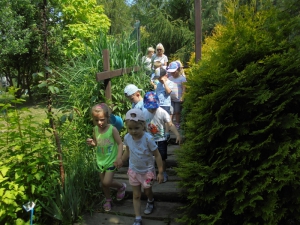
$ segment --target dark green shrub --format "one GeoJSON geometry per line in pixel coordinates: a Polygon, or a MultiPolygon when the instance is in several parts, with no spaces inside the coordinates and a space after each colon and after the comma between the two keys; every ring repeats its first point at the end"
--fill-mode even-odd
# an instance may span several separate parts
{"type": "Polygon", "coordinates": [[[242,6],[238,5],[238,1],[227,1],[226,24],[216,26],[214,35],[206,39],[203,48],[203,56],[198,65],[194,65],[188,78],[188,90],[185,100],[184,106],[187,113],[185,117],[185,135],[186,141],[177,153],[179,164],[177,170],[178,174],[182,179],[180,183],[181,187],[185,188],[188,204],[184,207],[181,221],[185,224],[222,224],[226,225],[257,224],[299,224],[300,216],[299,180],[300,176],[300,122],[299,118],[300,100],[300,65],[300,22],[298,14],[293,12],[299,12],[299,4],[295,1],[283,1],[287,3],[294,3],[292,8],[265,3],[242,6]]]}

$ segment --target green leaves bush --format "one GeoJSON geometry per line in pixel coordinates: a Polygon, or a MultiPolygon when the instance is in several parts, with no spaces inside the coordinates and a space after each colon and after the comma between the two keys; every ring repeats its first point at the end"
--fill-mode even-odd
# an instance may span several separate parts
{"type": "MultiPolygon", "coordinates": [[[[0,165],[0,194],[1,198],[0,211],[0,224],[29,224],[30,214],[25,211],[22,206],[29,201],[38,202],[36,201],[45,202],[48,197],[54,195],[53,189],[58,178],[57,165],[55,158],[55,150],[46,128],[45,124],[39,123],[35,121],[32,115],[27,115],[28,108],[17,109],[16,105],[22,101],[15,99],[10,103],[4,104],[0,104],[1,109],[0,124],[1,124],[0,141],[1,156],[0,165]]],[[[42,208],[40,204],[36,204],[35,211],[35,223],[41,222],[42,208]]]]}
{"type": "Polygon", "coordinates": [[[226,20],[226,25],[217,25],[213,36],[206,39],[202,50],[203,54],[201,62],[193,67],[189,76],[188,92],[185,98],[185,135],[186,141],[177,153],[179,165],[177,169],[178,175],[182,178],[180,185],[187,190],[186,195],[188,203],[184,209],[180,221],[186,224],[258,224],[298,224],[300,219],[299,209],[300,143],[299,136],[300,132],[299,119],[300,94],[299,87],[300,83],[299,52],[300,48],[299,35],[300,25],[299,16],[294,12],[299,12],[300,6],[296,1],[286,1],[273,5],[268,1],[263,3],[253,2],[248,5],[239,5],[239,1],[227,1],[225,14],[226,20]]]}

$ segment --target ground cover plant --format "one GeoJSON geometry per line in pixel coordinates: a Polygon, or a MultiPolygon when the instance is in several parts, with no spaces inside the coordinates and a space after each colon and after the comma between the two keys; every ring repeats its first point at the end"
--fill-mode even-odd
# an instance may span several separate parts
{"type": "Polygon", "coordinates": [[[226,23],[217,25],[213,36],[206,39],[203,48],[202,60],[191,68],[189,75],[188,91],[185,97],[185,142],[178,152],[178,174],[182,179],[179,184],[187,190],[186,195],[188,203],[184,208],[180,221],[186,224],[254,224],[298,224],[300,219],[299,208],[300,203],[299,194],[300,141],[299,114],[300,98],[299,41],[299,3],[295,1],[284,1],[280,3],[251,1],[249,5],[240,5],[238,1],[227,1],[225,15],[226,23]]]}

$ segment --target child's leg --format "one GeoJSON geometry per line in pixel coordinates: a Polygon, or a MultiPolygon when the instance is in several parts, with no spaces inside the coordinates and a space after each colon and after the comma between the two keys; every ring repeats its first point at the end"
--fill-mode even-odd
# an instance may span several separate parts
{"type": "Polygon", "coordinates": [[[175,116],[175,120],[178,125],[180,122],[180,113],[176,113],[175,116]]]}
{"type": "Polygon", "coordinates": [[[179,124],[180,122],[180,114],[182,107],[181,103],[179,102],[174,102],[174,111],[176,124],[179,124]]]}
{"type": "Polygon", "coordinates": [[[163,166],[163,172],[166,172],[166,160],[162,160],[163,166]]]}
{"type": "Polygon", "coordinates": [[[163,166],[163,170],[164,178],[163,182],[166,182],[168,180],[168,176],[166,170],[167,164],[166,166],[167,152],[167,145],[168,145],[167,141],[159,141],[158,143],[157,141],[158,148],[158,152],[159,150],[162,160],[163,166]]]}
{"type": "Polygon", "coordinates": [[[105,178],[107,172],[102,172],[104,173],[100,173],[100,178],[102,186],[102,189],[104,193],[104,195],[106,199],[110,199],[111,198],[110,193],[110,188],[107,184],[106,182],[107,182],[105,178]]]}
{"type": "Polygon", "coordinates": [[[144,191],[146,195],[148,198],[146,207],[144,211],[145,212],[143,213],[147,215],[152,213],[154,209],[154,200],[153,196],[152,187],[148,188],[144,188],[144,191]]]}
{"type": "Polygon", "coordinates": [[[111,203],[112,201],[110,193],[110,187],[106,185],[105,184],[105,178],[106,172],[102,172],[104,173],[100,173],[100,178],[102,186],[102,189],[105,197],[105,201],[103,205],[104,210],[106,211],[110,211],[111,209],[111,203]]]}
{"type": "Polygon", "coordinates": [[[138,186],[132,186],[133,196],[133,203],[135,215],[136,217],[140,217],[141,215],[141,200],[140,202],[141,196],[141,187],[140,185],[138,186]]]}
{"type": "Polygon", "coordinates": [[[118,182],[113,179],[114,175],[114,172],[106,171],[103,176],[103,177],[102,179],[100,175],[101,181],[103,186],[110,188],[116,188],[118,189],[123,187],[123,184],[122,184],[118,182]]]}
{"type": "Polygon", "coordinates": [[[153,201],[153,194],[152,187],[148,188],[144,188],[144,192],[148,199],[148,201],[153,201]]]}
{"type": "MultiPolygon", "coordinates": [[[[171,111],[170,118],[171,116],[171,121],[173,124],[173,120],[175,115],[175,102],[173,101],[171,101],[171,104],[172,110],[169,111],[171,111]]],[[[176,120],[176,117],[175,118],[176,120]]]]}

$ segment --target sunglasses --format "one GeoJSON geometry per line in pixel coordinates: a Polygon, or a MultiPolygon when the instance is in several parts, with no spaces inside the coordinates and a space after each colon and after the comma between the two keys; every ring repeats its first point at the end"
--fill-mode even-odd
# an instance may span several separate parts
{"type": "Polygon", "coordinates": [[[161,51],[163,49],[157,49],[157,51],[161,51]]]}

